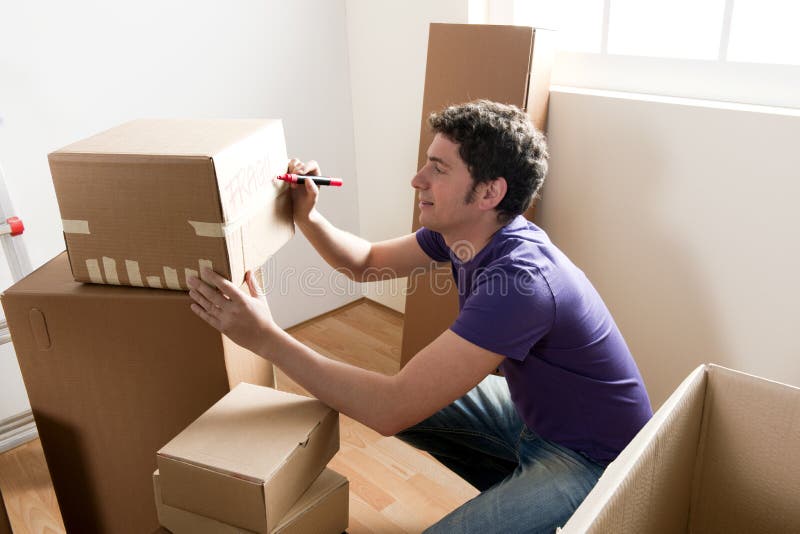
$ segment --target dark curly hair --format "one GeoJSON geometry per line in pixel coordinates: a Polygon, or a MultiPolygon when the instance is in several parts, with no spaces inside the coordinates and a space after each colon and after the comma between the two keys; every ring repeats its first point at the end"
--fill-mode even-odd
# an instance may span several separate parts
{"type": "Polygon", "coordinates": [[[475,188],[481,183],[490,181],[498,177],[505,177],[508,192],[496,208],[499,222],[506,223],[529,208],[543,183],[548,169],[548,152],[544,135],[535,129],[525,112],[514,106],[485,100],[477,100],[472,102],[448,107],[440,112],[431,114],[427,120],[432,132],[441,134],[459,145],[459,153],[474,181],[473,189],[466,199],[468,203],[474,201],[475,188]]]}

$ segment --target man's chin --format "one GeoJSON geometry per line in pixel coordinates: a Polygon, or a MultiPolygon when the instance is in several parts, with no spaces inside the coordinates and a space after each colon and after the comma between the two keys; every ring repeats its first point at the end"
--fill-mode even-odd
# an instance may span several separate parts
{"type": "Polygon", "coordinates": [[[423,213],[420,213],[418,219],[420,226],[427,228],[428,230],[437,231],[438,231],[435,226],[437,225],[431,221],[430,221],[428,217],[425,217],[423,213]]]}

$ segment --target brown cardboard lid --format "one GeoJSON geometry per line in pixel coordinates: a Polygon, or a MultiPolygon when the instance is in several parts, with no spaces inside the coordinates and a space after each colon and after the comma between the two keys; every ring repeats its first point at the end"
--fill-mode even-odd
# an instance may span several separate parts
{"type": "Polygon", "coordinates": [[[306,445],[316,429],[331,409],[318,400],[251,384],[241,383],[157,452],[160,456],[236,477],[249,482],[264,483],[283,465],[298,448],[306,445]]]}
{"type": "Polygon", "coordinates": [[[276,119],[138,119],[123,124],[71,144],[56,151],[50,155],[71,154],[118,154],[164,156],[202,156],[211,157],[263,127],[280,121],[276,119]]]}

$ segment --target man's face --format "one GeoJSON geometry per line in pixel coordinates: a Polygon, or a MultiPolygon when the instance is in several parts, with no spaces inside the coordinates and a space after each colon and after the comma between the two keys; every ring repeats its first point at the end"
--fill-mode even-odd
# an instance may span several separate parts
{"type": "Polygon", "coordinates": [[[445,233],[456,231],[466,223],[473,222],[478,210],[474,203],[467,202],[473,187],[473,180],[466,165],[458,153],[459,145],[441,134],[436,135],[427,152],[428,160],[411,181],[411,185],[416,189],[420,210],[419,220],[421,225],[438,232],[445,233]]]}

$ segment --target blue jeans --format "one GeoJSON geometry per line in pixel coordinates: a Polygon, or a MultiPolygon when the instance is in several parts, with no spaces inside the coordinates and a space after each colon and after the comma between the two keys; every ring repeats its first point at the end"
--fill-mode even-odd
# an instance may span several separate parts
{"type": "Polygon", "coordinates": [[[527,428],[516,411],[504,378],[490,375],[466,395],[427,419],[399,433],[397,437],[417,448],[428,452],[450,469],[481,491],[479,495],[455,510],[424,532],[430,533],[552,533],[565,523],[595,484],[604,470],[603,466],[572,450],[542,438],[527,428]]]}

